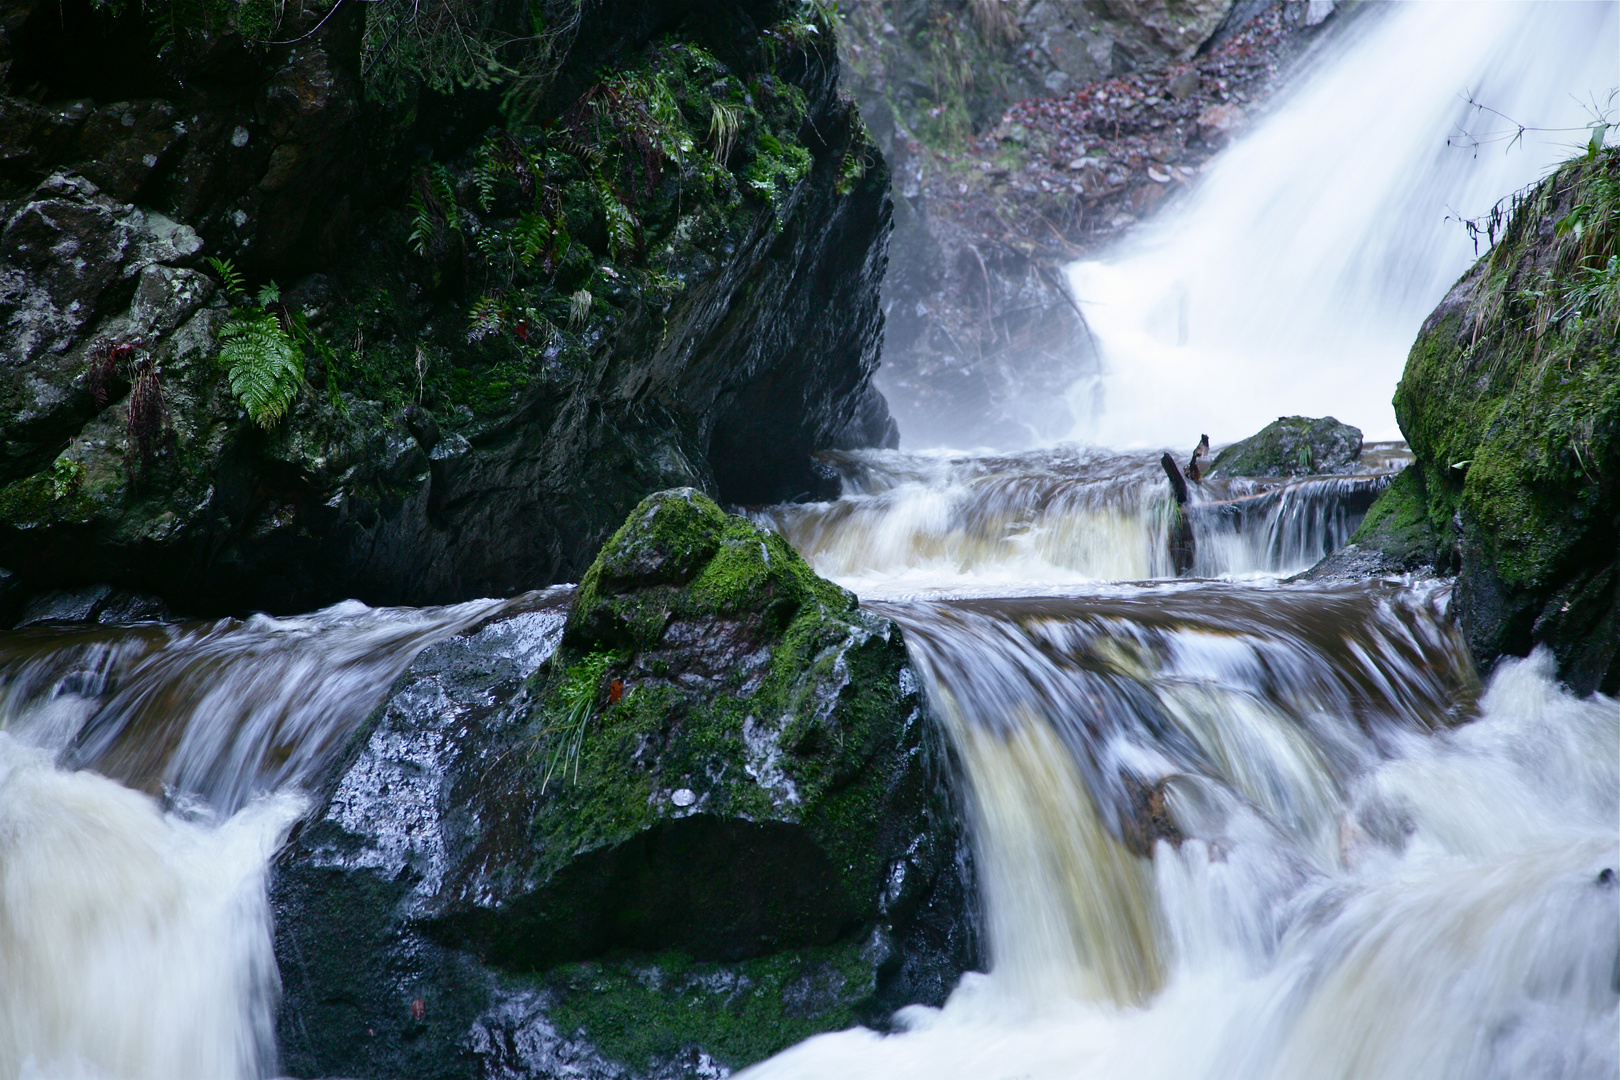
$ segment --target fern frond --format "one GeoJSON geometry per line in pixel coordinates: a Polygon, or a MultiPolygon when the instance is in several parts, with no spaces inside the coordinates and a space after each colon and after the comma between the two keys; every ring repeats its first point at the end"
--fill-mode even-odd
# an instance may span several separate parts
{"type": "Polygon", "coordinates": [[[498,296],[487,295],[480,298],[469,311],[469,326],[466,339],[471,343],[501,332],[510,321],[510,312],[507,303],[498,296]]]}
{"type": "Polygon", "coordinates": [[[207,262],[221,280],[221,286],[227,297],[234,297],[246,291],[245,282],[230,259],[221,259],[209,256],[207,262]]]}
{"type": "Polygon", "coordinates": [[[434,228],[433,219],[427,206],[420,194],[413,194],[409,201],[412,212],[412,225],[409,236],[409,242],[418,255],[425,258],[429,247],[433,242],[434,228]]]}
{"type": "Polygon", "coordinates": [[[622,252],[634,251],[637,222],[633,214],[605,180],[598,176],[596,186],[606,225],[611,257],[617,262],[621,257],[622,252]]]}
{"type": "Polygon", "coordinates": [[[286,334],[277,318],[267,310],[239,310],[220,332],[220,362],[225,366],[230,389],[256,424],[265,429],[273,427],[287,411],[304,378],[303,357],[298,345],[286,334]]]}

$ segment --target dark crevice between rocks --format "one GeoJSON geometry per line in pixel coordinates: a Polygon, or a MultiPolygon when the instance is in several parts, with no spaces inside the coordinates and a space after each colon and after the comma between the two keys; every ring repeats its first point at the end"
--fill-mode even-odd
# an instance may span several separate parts
{"type": "Polygon", "coordinates": [[[45,0],[36,4],[26,21],[10,35],[13,58],[8,80],[23,93],[43,101],[86,97],[109,101],[166,96],[178,89],[173,76],[155,56],[151,45],[157,29],[140,3],[127,3],[115,14],[90,0],[45,0]]]}

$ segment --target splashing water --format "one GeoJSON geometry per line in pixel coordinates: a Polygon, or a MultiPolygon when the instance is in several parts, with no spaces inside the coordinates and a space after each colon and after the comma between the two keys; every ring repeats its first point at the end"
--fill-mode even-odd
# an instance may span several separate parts
{"type": "MultiPolygon", "coordinates": [[[[890,1035],[859,1029],[817,1037],[745,1072],[755,1080],[1116,1080],[1612,1080],[1620,1071],[1620,839],[1620,703],[1562,692],[1546,655],[1504,663],[1482,690],[1438,582],[1319,587],[1277,582],[1345,541],[1402,459],[1388,447],[1368,454],[1358,475],[1205,483],[1185,510],[1198,543],[1194,574],[1228,581],[1166,581],[1171,510],[1156,455],[1067,447],[1005,456],[856,452],[832,457],[850,494],[834,502],[758,510],[825,574],[854,587],[903,628],[914,665],[958,757],[981,887],[988,972],[968,973],[942,1008],[903,1008],[890,1035]]],[[[105,628],[39,627],[0,635],[0,1080],[257,1080],[273,1072],[276,974],[266,899],[267,863],[334,757],[420,648],[502,612],[504,601],[414,611],[343,604],[299,618],[105,628]]],[[[1411,331],[1466,260],[1462,239],[1437,223],[1445,199],[1475,211],[1534,172],[1533,154],[1474,160],[1439,145],[1464,85],[1506,112],[1546,120],[1563,90],[1613,82],[1614,5],[1415,7],[1363,16],[1335,61],[1212,172],[1203,191],[1123,262],[1075,269],[1114,371],[1094,437],[1121,446],[1245,435],[1280,411],[1330,412],[1378,431],[1367,402],[1386,396],[1411,331]]]]}
{"type": "MultiPolygon", "coordinates": [[[[850,494],[837,502],[763,512],[822,572],[858,589],[905,629],[909,652],[961,762],[984,910],[988,971],[966,975],[943,1007],[902,1009],[893,1035],[858,1029],[814,1038],[741,1074],[749,1080],[1189,1080],[1612,1080],[1620,1071],[1620,703],[1560,690],[1548,655],[1503,663],[1482,693],[1441,584],[1379,583],[1323,589],[1274,582],[1345,542],[1391,469],[1285,484],[1237,480],[1196,490],[1186,511],[1198,544],[1194,573],[1240,582],[1164,584],[1169,505],[1155,455],[1062,448],[1012,456],[858,453],[832,458],[850,494]]],[[[1219,441],[1248,435],[1282,413],[1330,414],[1393,438],[1388,398],[1417,327],[1473,254],[1447,209],[1478,214],[1586,138],[1526,134],[1524,149],[1448,150],[1444,137],[1471,118],[1459,90],[1537,125],[1580,125],[1589,119],[1569,94],[1603,96],[1616,81],[1616,5],[1448,5],[1370,11],[1272,117],[1220,159],[1188,202],[1113,261],[1072,268],[1110,374],[1073,388],[1076,415],[1098,404],[1075,437],[1114,447],[1189,446],[1203,431],[1219,441]]]]}
{"type": "Polygon", "coordinates": [[[230,814],[255,795],[306,784],[420,649],[493,613],[503,602],[485,600],[444,608],[412,609],[370,608],[353,600],[302,617],[276,618],[262,614],[212,623],[123,629],[32,628],[9,635],[0,648],[0,728],[59,755],[66,767],[89,767],[136,787],[202,803],[218,813],[230,814]]]}
{"type": "MultiPolygon", "coordinates": [[[[941,591],[994,595],[1048,591],[1089,583],[1174,576],[1166,543],[1173,509],[1157,454],[1110,453],[1089,447],[1063,446],[1000,456],[859,451],[824,456],[840,472],[847,496],[831,503],[779,505],[755,513],[758,523],[781,532],[820,573],[869,598],[941,591]]],[[[1204,577],[1270,575],[1300,572],[1348,541],[1376,496],[1410,457],[1386,445],[1369,445],[1363,475],[1273,480],[1211,480],[1194,487],[1188,514],[1197,541],[1193,574],[1204,577]]]]}
{"type": "Polygon", "coordinates": [[[1155,629],[1105,610],[1057,620],[1051,610],[1007,614],[966,633],[936,608],[886,606],[902,623],[966,767],[993,962],[990,974],[968,975],[942,1009],[903,1009],[898,1035],[856,1030],[817,1037],[739,1075],[752,1080],[828,1078],[1086,1080],[1090,1078],[1316,1080],[1605,1079],[1620,1070],[1620,891],[1615,885],[1620,779],[1620,704],[1600,696],[1578,702],[1555,686],[1548,656],[1505,663],[1468,724],[1445,702],[1467,701],[1468,661],[1454,632],[1423,599],[1384,596],[1373,603],[1300,590],[1230,620],[1225,596],[1181,597],[1155,629]],[[1146,859],[1133,856],[1110,825],[1121,785],[1086,777],[1088,769],[1155,780],[1169,824],[1146,859]],[[1289,629],[1325,599],[1306,637],[1289,629]]]}
{"type": "Polygon", "coordinates": [[[1420,323],[1476,255],[1455,215],[1480,216],[1500,197],[1533,181],[1586,142],[1591,104],[1603,107],[1619,81],[1620,23],[1614,3],[1440,3],[1380,6],[1362,16],[1270,117],[1218,158],[1183,206],[1160,217],[1118,254],[1072,266],[1071,279],[1099,345],[1106,375],[1083,379],[1069,394],[1079,425],[1071,437],[1114,447],[1188,444],[1204,431],[1219,443],[1245,437],[1283,414],[1333,415],[1379,439],[1400,438],[1389,401],[1420,323]],[[1470,109],[1468,96],[1522,123],[1561,131],[1530,131],[1511,145],[1505,137],[1472,150],[1445,142],[1459,131],[1513,132],[1513,123],[1470,109]]]}
{"type": "Polygon", "coordinates": [[[305,806],[298,788],[312,783],[418,650],[502,609],[504,601],[480,601],[439,609],[371,609],[352,601],[300,618],[254,617],[207,624],[29,628],[0,638],[0,1080],[233,1080],[268,1076],[275,1065],[274,1012],[278,983],[265,885],[270,857],[305,806]]]}

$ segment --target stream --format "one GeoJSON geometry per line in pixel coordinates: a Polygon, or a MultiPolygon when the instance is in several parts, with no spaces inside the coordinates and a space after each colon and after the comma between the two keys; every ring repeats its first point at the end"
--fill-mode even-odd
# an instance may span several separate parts
{"type": "MultiPolygon", "coordinates": [[[[1172,244],[1173,220],[1114,262],[1074,268],[1113,373],[1075,392],[1099,403],[1085,441],[1023,453],[848,451],[826,457],[845,483],[840,500],[753,510],[823,573],[902,628],[933,717],[954,747],[977,871],[987,970],[967,973],[942,1007],[906,1006],[887,1033],[860,1028],[817,1036],[738,1074],[754,1080],[1193,1080],[1610,1080],[1620,1074],[1620,702],[1563,691],[1546,653],[1504,662],[1482,682],[1453,620],[1446,580],[1313,581],[1296,577],[1350,539],[1371,501],[1409,459],[1398,442],[1373,442],[1345,475],[1212,481],[1196,487],[1186,512],[1198,545],[1191,572],[1177,577],[1167,551],[1172,509],[1158,460],[1164,446],[1247,434],[1280,412],[1337,412],[1381,439],[1395,436],[1385,403],[1417,324],[1469,258],[1466,244],[1433,222],[1450,200],[1474,213],[1566,151],[1542,146],[1484,174],[1441,163],[1397,215],[1386,207],[1413,162],[1441,158],[1471,73],[1491,72],[1525,114],[1613,76],[1614,4],[1413,11],[1368,21],[1331,64],[1217,168],[1187,212],[1213,224],[1172,244]],[[1357,65],[1393,42],[1437,50],[1430,78],[1389,90],[1423,107],[1360,102],[1403,119],[1375,136],[1400,143],[1383,173],[1342,176],[1305,210],[1369,240],[1277,221],[1277,191],[1307,184],[1277,162],[1276,144],[1313,163],[1324,154],[1293,128],[1328,95],[1340,110],[1317,128],[1361,132],[1366,119],[1345,100],[1374,82],[1357,65]],[[1291,242],[1264,274],[1235,273],[1209,250],[1236,246],[1245,261],[1278,238],[1245,225],[1259,206],[1291,242]],[[1571,38],[1587,42],[1560,78],[1536,80],[1522,69],[1571,38]],[[1351,196],[1376,187],[1386,231],[1351,196]],[[1388,232],[1438,255],[1411,265],[1388,232]],[[1334,338],[1322,328],[1349,321],[1368,333],[1334,338]],[[1381,272],[1393,261],[1409,268],[1395,288],[1381,272]],[[1300,362],[1308,334],[1329,344],[1300,362]]],[[[351,601],[300,617],[108,625],[47,623],[0,633],[0,1080],[257,1080],[278,1075],[274,1014],[280,985],[267,892],[270,860],[307,807],[310,789],[421,649],[499,615],[512,600],[482,600],[441,608],[373,608],[351,601]]]]}

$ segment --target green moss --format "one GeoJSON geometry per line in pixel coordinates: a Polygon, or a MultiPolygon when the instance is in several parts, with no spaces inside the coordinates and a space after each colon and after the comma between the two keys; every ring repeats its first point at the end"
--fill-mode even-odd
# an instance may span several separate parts
{"type": "Polygon", "coordinates": [[[1337,471],[1351,465],[1360,453],[1362,444],[1360,431],[1331,417],[1315,418],[1293,416],[1280,418],[1255,435],[1221,449],[1211,464],[1210,475],[1229,476],[1288,476],[1337,471]]]}
{"type": "MultiPolygon", "coordinates": [[[[578,781],[554,788],[535,818],[544,872],[551,873],[581,851],[615,844],[668,812],[657,793],[683,787],[694,792],[704,812],[760,820],[799,821],[809,828],[838,869],[851,905],[869,909],[881,871],[866,828],[885,796],[887,778],[863,767],[882,742],[904,737],[892,724],[900,695],[896,674],[905,656],[897,635],[882,636],[847,591],[819,578],[786,542],[742,518],[727,516],[710,500],[689,488],[645,499],[605,547],[582,583],[558,657],[537,679],[535,694],[543,703],[537,723],[541,733],[566,732],[574,712],[580,665],[613,649],[626,650],[596,676],[595,709],[578,750],[578,781]],[[695,692],[667,673],[690,667],[689,644],[665,642],[669,626],[700,628],[726,619],[755,641],[765,655],[730,659],[717,670],[703,670],[695,692]],[[737,768],[757,753],[744,737],[748,726],[779,748],[780,779],[768,785],[737,768]],[[615,679],[621,688],[617,701],[604,686],[615,679]]],[[[555,735],[540,735],[541,753],[556,754],[555,735]]]]}
{"type": "Polygon", "coordinates": [[[812,163],[810,152],[795,141],[784,141],[769,132],[763,132],[755,145],[753,159],[743,175],[744,187],[752,193],[771,200],[800,182],[809,173],[812,163]]]}
{"type": "Polygon", "coordinates": [[[1426,499],[1421,467],[1413,465],[1398,475],[1371,506],[1352,539],[1353,543],[1380,550],[1402,563],[1414,566],[1437,561],[1438,549],[1426,499]]]}
{"type": "Polygon", "coordinates": [[[703,964],[674,953],[643,959],[568,964],[547,974],[544,983],[558,995],[550,1017],[564,1034],[582,1033],[608,1057],[637,1071],[700,1049],[729,1069],[740,1069],[818,1033],[852,1026],[860,1017],[860,1006],[874,991],[871,965],[863,960],[858,943],[797,950],[733,964],[703,964]]]}
{"type": "Polygon", "coordinates": [[[0,521],[11,528],[31,528],[39,526],[88,521],[95,510],[85,493],[86,468],[82,463],[59,456],[49,468],[17,480],[0,489],[0,521]]]}
{"type": "Polygon", "coordinates": [[[1454,517],[1461,522],[1467,544],[1508,590],[1529,600],[1567,574],[1594,540],[1594,529],[1612,531],[1620,455],[1620,301],[1611,296],[1607,274],[1620,233],[1620,150],[1609,148],[1577,158],[1519,197],[1499,243],[1471,269],[1415,341],[1395,397],[1397,416],[1421,467],[1422,491],[1385,496],[1407,500],[1391,516],[1369,519],[1362,532],[1398,544],[1402,526],[1417,517],[1409,499],[1420,494],[1433,536],[1451,542],[1454,517]]]}

